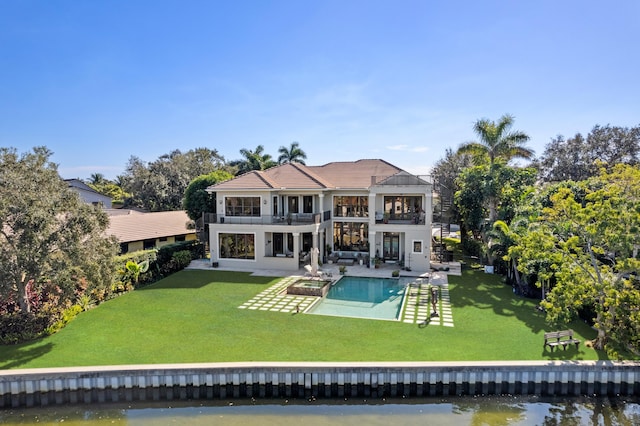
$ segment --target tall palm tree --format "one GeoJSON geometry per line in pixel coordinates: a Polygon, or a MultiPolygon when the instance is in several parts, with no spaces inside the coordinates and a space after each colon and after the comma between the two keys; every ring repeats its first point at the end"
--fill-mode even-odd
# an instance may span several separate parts
{"type": "Polygon", "coordinates": [[[277,150],[280,154],[278,158],[278,163],[281,164],[295,162],[305,165],[304,159],[308,158],[303,150],[299,148],[299,142],[292,142],[289,148],[282,146],[277,150]]]}
{"type": "Polygon", "coordinates": [[[528,135],[520,131],[510,131],[514,121],[513,115],[505,114],[496,122],[486,119],[481,119],[476,121],[473,127],[474,131],[479,138],[479,141],[468,142],[461,145],[458,149],[457,153],[468,153],[480,157],[488,156],[491,167],[498,158],[506,162],[514,158],[520,158],[529,159],[534,156],[534,151],[526,147],[525,143],[530,139],[528,135]]]}
{"type": "Polygon", "coordinates": [[[529,140],[529,136],[521,131],[510,131],[514,121],[513,115],[505,114],[496,122],[486,119],[477,120],[473,126],[474,132],[479,136],[479,141],[463,143],[457,150],[458,154],[469,153],[474,156],[475,161],[481,164],[488,158],[489,162],[489,168],[486,175],[487,201],[489,212],[489,223],[494,223],[497,218],[498,199],[496,183],[496,176],[500,173],[499,169],[514,158],[522,158],[529,159],[534,156],[534,151],[526,147],[525,143],[529,140]]]}
{"type": "Polygon", "coordinates": [[[277,164],[269,154],[263,154],[265,148],[261,145],[258,145],[255,150],[252,151],[244,148],[239,151],[245,159],[238,162],[238,175],[244,173],[254,170],[265,170],[274,166],[277,164]]]}

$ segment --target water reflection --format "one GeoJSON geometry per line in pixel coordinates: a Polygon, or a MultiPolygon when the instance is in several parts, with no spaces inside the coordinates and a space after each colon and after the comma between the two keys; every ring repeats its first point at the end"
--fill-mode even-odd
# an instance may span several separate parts
{"type": "Polygon", "coordinates": [[[0,422],[4,424],[50,424],[83,425],[88,423],[96,425],[167,425],[171,424],[208,425],[243,425],[250,424],[267,425],[387,425],[391,423],[406,425],[422,425],[426,424],[447,425],[500,426],[523,425],[570,426],[602,424],[607,425],[640,425],[640,398],[571,398],[567,400],[531,396],[513,397],[499,396],[494,397],[422,398],[330,401],[326,400],[295,400],[183,401],[156,403],[146,403],[63,406],[0,411],[0,422]]]}

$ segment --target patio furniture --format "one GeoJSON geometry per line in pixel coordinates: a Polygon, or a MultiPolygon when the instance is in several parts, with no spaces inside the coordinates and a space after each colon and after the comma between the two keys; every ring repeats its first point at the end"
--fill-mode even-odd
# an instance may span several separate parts
{"type": "Polygon", "coordinates": [[[323,278],[324,274],[324,272],[318,269],[319,270],[314,271],[311,265],[304,265],[304,269],[307,271],[305,275],[314,278],[323,278]]]}

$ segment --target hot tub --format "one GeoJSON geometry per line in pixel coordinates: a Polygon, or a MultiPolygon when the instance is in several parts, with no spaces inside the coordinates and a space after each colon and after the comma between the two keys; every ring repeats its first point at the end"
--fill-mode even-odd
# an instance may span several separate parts
{"type": "Polygon", "coordinates": [[[293,295],[310,296],[324,297],[329,290],[331,281],[323,280],[305,279],[301,279],[287,287],[287,294],[293,295]]]}

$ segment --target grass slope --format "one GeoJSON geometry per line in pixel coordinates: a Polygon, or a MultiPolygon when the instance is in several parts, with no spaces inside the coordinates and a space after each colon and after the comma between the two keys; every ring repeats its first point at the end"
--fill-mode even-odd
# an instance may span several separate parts
{"type": "MultiPolygon", "coordinates": [[[[57,334],[37,341],[13,346],[0,346],[0,369],[100,365],[240,361],[454,361],[477,360],[605,359],[606,354],[584,347],[551,353],[543,350],[543,332],[552,329],[545,325],[543,314],[535,310],[535,301],[515,297],[497,276],[468,271],[461,277],[450,277],[450,290],[454,327],[430,325],[423,327],[399,322],[343,318],[238,309],[240,305],[279,280],[268,277],[257,277],[237,272],[187,270],[175,274],[151,286],[129,293],[82,314],[57,334]]],[[[594,337],[594,332],[580,321],[570,325],[583,341],[594,337]]]]}

